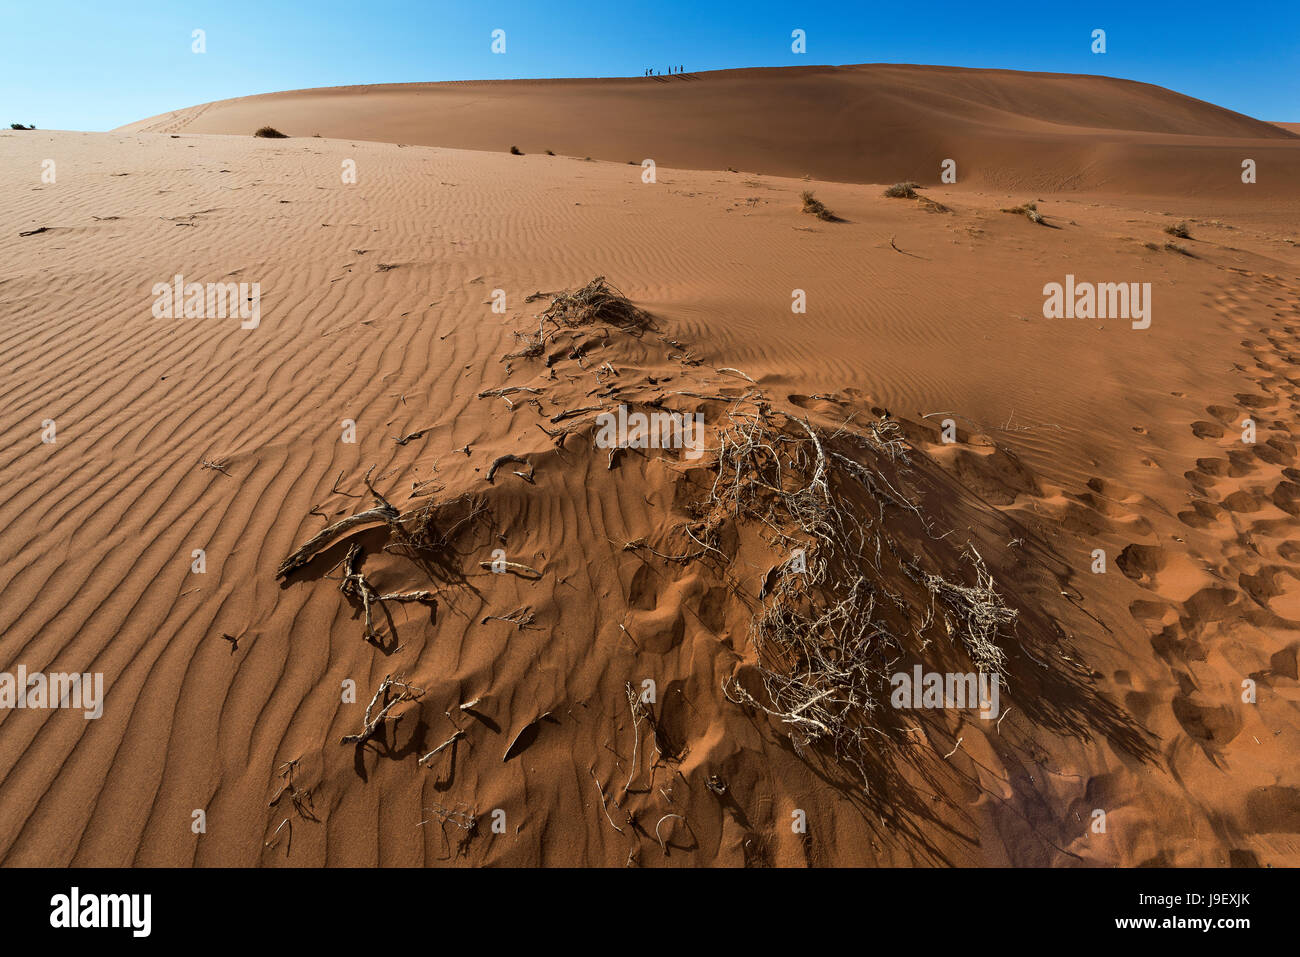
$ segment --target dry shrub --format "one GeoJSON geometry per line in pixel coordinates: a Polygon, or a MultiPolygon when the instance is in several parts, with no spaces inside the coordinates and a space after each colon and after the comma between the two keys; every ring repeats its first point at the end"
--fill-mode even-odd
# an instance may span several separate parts
{"type": "Polygon", "coordinates": [[[905,198],[910,199],[917,198],[916,188],[919,184],[909,181],[896,183],[888,187],[884,192],[884,196],[891,198],[905,198]]]}
{"type": "Polygon", "coordinates": [[[653,322],[650,314],[639,308],[602,276],[598,276],[576,291],[556,296],[543,314],[544,318],[565,326],[582,326],[604,323],[626,331],[639,332],[649,329],[653,322]]]}
{"type": "Polygon", "coordinates": [[[1004,208],[1000,210],[1001,212],[1019,215],[1023,215],[1033,223],[1041,225],[1048,225],[1042,214],[1037,210],[1036,203],[1032,202],[1028,202],[1020,206],[1009,208],[1004,208]]]}
{"type": "Polygon", "coordinates": [[[547,345],[561,329],[578,327],[604,323],[634,335],[639,335],[653,326],[653,316],[637,307],[602,276],[598,276],[576,291],[562,293],[553,297],[549,306],[538,318],[540,324],[536,333],[514,333],[522,348],[503,356],[504,360],[541,357],[547,345]]]}
{"type": "Polygon", "coordinates": [[[830,222],[838,221],[838,219],[821,201],[817,199],[811,191],[802,191],[802,212],[813,215],[822,220],[830,222]]]}
{"type": "Polygon", "coordinates": [[[739,400],[720,427],[714,483],[686,533],[701,546],[720,555],[720,530],[731,521],[765,530],[778,554],[790,556],[767,572],[750,632],[762,687],[745,687],[741,673],[723,683],[728,699],[780,719],[800,754],[816,744],[859,772],[863,786],[870,789],[868,768],[877,762],[891,721],[886,710],[890,677],[899,656],[938,641],[957,644],[980,672],[1003,674],[1004,655],[998,638],[1017,621],[1017,612],[1005,604],[975,548],[960,549],[933,531],[908,485],[908,450],[896,421],[884,416],[861,430],[824,431],[804,419],[773,411],[765,400],[739,400]]]}
{"type": "Polygon", "coordinates": [[[1190,232],[1187,222],[1179,222],[1165,227],[1164,232],[1175,237],[1185,239],[1191,239],[1190,232]]]}
{"type": "Polygon", "coordinates": [[[254,137],[265,138],[288,138],[287,134],[285,134],[270,126],[263,126],[253,133],[254,137]]]}

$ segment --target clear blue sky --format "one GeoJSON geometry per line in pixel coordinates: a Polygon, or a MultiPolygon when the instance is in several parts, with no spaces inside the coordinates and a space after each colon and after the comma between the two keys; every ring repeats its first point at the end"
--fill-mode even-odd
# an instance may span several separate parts
{"type": "Polygon", "coordinates": [[[713,3],[708,0],[518,0],[507,2],[436,0],[281,0],[0,0],[4,38],[0,61],[0,122],[34,123],[40,128],[102,130],[170,110],[218,99],[288,89],[365,83],[542,77],[638,75],[646,68],[685,64],[688,71],[754,66],[904,62],[1110,75],[1154,83],[1263,119],[1300,121],[1300,0],[1076,3],[1069,0],[931,0],[907,3],[866,1],[713,3]],[[807,32],[807,54],[792,54],[790,34],[797,27],[807,32]],[[1108,53],[1090,53],[1092,29],[1106,29],[1108,53]],[[506,30],[506,54],[492,54],[490,33],[497,28],[506,30]],[[206,54],[191,53],[191,32],[206,30],[206,54]]]}

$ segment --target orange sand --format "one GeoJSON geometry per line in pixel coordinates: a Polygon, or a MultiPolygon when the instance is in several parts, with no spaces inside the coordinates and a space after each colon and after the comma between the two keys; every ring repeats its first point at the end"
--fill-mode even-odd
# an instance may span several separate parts
{"type": "MultiPolygon", "coordinates": [[[[1300,136],[1154,87],[1114,80],[906,66],[858,66],[611,80],[419,85],[304,91],[209,104],[108,133],[0,133],[6,231],[0,238],[0,667],[106,673],[105,716],[92,722],[68,711],[0,711],[0,861],[21,865],[850,864],[1209,865],[1298,863],[1300,476],[1296,464],[1300,306],[1300,136]],[[917,713],[902,769],[865,796],[793,750],[781,722],[725,700],[721,682],[755,663],[749,628],[765,564],[751,551],[725,569],[622,547],[672,527],[692,489],[689,463],[631,451],[615,469],[578,434],[558,449],[537,426],[588,398],[603,360],[630,394],[746,389],[745,373],[782,409],[828,428],[888,408],[941,491],[933,514],[980,550],[1001,590],[1021,612],[999,724],[959,712],[917,713]],[[280,584],[275,565],[325,524],[368,507],[363,475],[404,509],[437,464],[438,498],[482,494],[495,526],[465,539],[445,579],[385,550],[379,530],[359,531],[367,575],[381,590],[436,589],[439,607],[392,603],[376,617],[381,647],[363,641],[359,607],[325,577],[339,549],[280,584]],[[503,360],[551,297],[603,274],[656,319],[657,334],[594,342],[590,361],[503,360]],[[1153,322],[1042,318],[1044,283],[1078,279],[1152,283],[1153,322]],[[180,272],[190,281],[260,282],[261,321],[153,318],[151,288],[180,272]],[[364,748],[343,745],[385,674],[403,674],[426,690],[364,748]],[[633,725],[624,685],[656,682],[655,731],[633,725]],[[882,196],[882,185],[911,178],[949,212],[882,196]],[[535,485],[503,470],[489,486],[487,464],[507,451],[530,458],[535,485]],[[543,573],[538,581],[481,570],[495,548],[543,573]],[[476,394],[505,384],[546,388],[539,406],[476,394]],[[824,223],[800,212],[800,192],[812,189],[844,222],[824,223]],[[309,806],[275,800],[286,761],[309,806]],[[1033,199],[1054,229],[999,211],[1033,199]],[[1163,248],[1175,221],[1189,223],[1188,256],[1163,248]],[[524,607],[536,616],[528,628],[486,618],[524,607]],[[439,816],[460,809],[479,819],[472,836],[439,816]],[[939,184],[939,162],[957,159],[959,184],[939,184]],[[1240,158],[1258,161],[1259,183],[1240,184],[1240,158]],[[460,729],[465,734],[423,767],[416,761],[460,729]],[[942,417],[957,420],[959,442],[939,441],[942,417]],[[57,159],[57,184],[40,183],[42,159],[57,159]],[[1259,424],[1254,446],[1239,440],[1245,416],[1259,424]],[[658,162],[653,185],[627,159],[658,162]],[[793,289],[807,292],[807,314],[790,313],[793,289]],[[207,574],[192,574],[193,549],[206,549],[207,574]],[[1107,574],[1090,573],[1095,548],[1108,554],[1107,574]],[[344,680],[356,681],[357,704],[339,702],[344,680]],[[44,419],[57,422],[57,443],[39,441],[44,419]],[[339,181],[344,160],[356,161],[357,184],[339,181]],[[294,138],[252,139],[264,123],[294,138]],[[207,833],[191,832],[193,810],[206,810],[207,833]]],[[[695,398],[682,405],[718,421],[726,405],[695,398]]]]}

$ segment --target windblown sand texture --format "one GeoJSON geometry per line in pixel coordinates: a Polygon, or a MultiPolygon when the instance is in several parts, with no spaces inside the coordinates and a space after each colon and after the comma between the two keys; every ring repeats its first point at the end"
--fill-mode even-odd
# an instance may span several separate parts
{"type": "Polygon", "coordinates": [[[0,710],[0,861],[12,865],[1233,865],[1300,864],[1300,636],[1300,477],[1295,434],[1300,401],[1300,136],[1156,87],[1095,77],[874,65],[603,80],[436,84],[298,91],[196,106],[104,134],[33,131],[1,133],[0,339],[0,668],[105,673],[104,717],[63,710],[0,710]],[[863,645],[875,668],[972,671],[973,644],[943,585],[977,588],[982,567],[1014,620],[997,628],[1004,676],[1000,721],[949,710],[854,712],[859,744],[807,741],[808,727],[766,713],[762,667],[798,667],[754,632],[773,598],[788,551],[772,526],[715,494],[729,470],[719,442],[756,423],[793,465],[783,479],[825,483],[838,507],[885,547],[861,570],[897,643],[863,645]],[[618,405],[704,415],[707,451],[594,448],[595,415],[618,405]],[[1042,318],[1043,285],[1065,278],[1152,284],[1153,322],[1042,318]],[[262,320],[154,317],[152,288],[174,278],[260,283],[262,320]],[[542,322],[556,298],[603,276],[644,316],[542,322]],[[281,577],[280,563],[324,528],[383,502],[406,518],[358,523],[281,577]],[[359,745],[368,705],[389,676],[390,710],[359,745]],[[801,212],[805,190],[834,212],[831,222],[801,212]],[[885,198],[885,186],[910,179],[920,199],[885,198]],[[1001,210],[1033,202],[1046,225],[1001,210]],[[938,182],[943,159],[957,160],[958,184],[938,182]],[[1258,183],[1241,184],[1241,159],[1258,162],[1258,183]],[[42,160],[57,161],[57,183],[41,183],[42,160]],[[426,600],[371,600],[419,590],[426,600]],[[264,124],[291,138],[254,139],[264,124]]]}

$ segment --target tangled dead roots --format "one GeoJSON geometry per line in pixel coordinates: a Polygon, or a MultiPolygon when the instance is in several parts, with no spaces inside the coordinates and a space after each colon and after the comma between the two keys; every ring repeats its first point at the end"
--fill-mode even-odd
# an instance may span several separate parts
{"type": "Polygon", "coordinates": [[[636,306],[618,290],[607,282],[603,276],[598,276],[573,293],[561,293],[553,299],[542,317],[559,325],[574,327],[606,323],[627,332],[640,333],[651,327],[652,321],[650,314],[636,306]]]}
{"type": "MultiPolygon", "coordinates": [[[[601,276],[597,276],[578,290],[555,295],[546,310],[538,316],[538,328],[536,333],[514,332],[521,348],[504,356],[503,360],[541,357],[549,344],[563,330],[605,324],[637,337],[653,327],[653,318],[649,313],[639,308],[601,276]]],[[[540,292],[529,299],[540,297],[540,292]]]]}
{"type": "Polygon", "coordinates": [[[773,411],[763,399],[735,403],[720,428],[713,486],[700,508],[702,518],[695,531],[705,546],[716,549],[718,528],[725,517],[762,526],[772,547],[791,556],[769,570],[760,589],[761,605],[750,630],[762,687],[745,687],[743,670],[725,681],[722,689],[730,701],[761,710],[785,724],[796,750],[807,758],[807,748],[823,744],[840,761],[858,770],[863,786],[870,791],[868,770],[889,739],[881,729],[886,717],[883,707],[895,661],[940,637],[963,649],[980,672],[1001,673],[1005,658],[998,637],[1016,622],[1018,612],[1006,606],[973,546],[959,552],[936,534],[908,490],[908,448],[895,421],[884,416],[857,430],[844,426],[831,433],[795,416],[773,411]],[[926,567],[961,565],[963,561],[973,569],[973,585],[952,581],[926,567]],[[926,541],[945,559],[924,561],[916,552],[926,541]]]}

